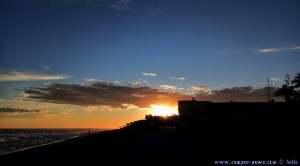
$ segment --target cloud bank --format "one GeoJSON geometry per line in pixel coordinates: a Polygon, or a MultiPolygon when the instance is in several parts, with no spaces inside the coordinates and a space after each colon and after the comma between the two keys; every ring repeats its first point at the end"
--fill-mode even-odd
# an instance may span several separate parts
{"type": "MultiPolygon", "coordinates": [[[[150,108],[150,104],[163,105],[177,105],[178,100],[190,100],[193,96],[198,100],[207,100],[217,102],[226,102],[230,101],[245,102],[249,102],[266,101],[265,92],[265,88],[256,88],[251,86],[227,88],[219,90],[211,90],[202,86],[191,86],[192,89],[198,91],[198,93],[191,95],[175,92],[170,92],[162,91],[162,89],[154,89],[146,86],[144,87],[123,86],[100,82],[96,82],[88,85],[66,84],[51,84],[41,88],[33,87],[26,90],[27,98],[28,98],[44,102],[67,104],[82,106],[103,106],[113,108],[120,108],[125,109],[128,105],[140,108],[150,108]]],[[[164,88],[175,88],[167,86],[164,88]]],[[[87,111],[92,112],[92,108],[87,111]]]]}
{"type": "MultiPolygon", "coordinates": [[[[239,87],[227,88],[219,90],[213,90],[209,92],[211,93],[199,93],[195,95],[196,98],[210,101],[221,102],[235,101],[238,102],[265,102],[266,100],[266,89],[263,87],[259,87],[245,86],[243,87],[239,87]]],[[[275,93],[276,89],[276,88],[271,87],[270,91],[275,93]]],[[[281,100],[281,97],[277,99],[281,100]]]]}
{"type": "Polygon", "coordinates": [[[37,109],[29,110],[29,109],[13,108],[0,108],[0,113],[43,113],[47,112],[47,110],[37,109]]]}
{"type": "Polygon", "coordinates": [[[58,80],[67,78],[66,76],[62,75],[57,75],[41,74],[29,72],[25,72],[12,70],[8,70],[6,71],[0,71],[0,82],[11,81],[29,81],[46,80],[58,80]]]}
{"type": "Polygon", "coordinates": [[[164,104],[169,103],[176,104],[179,99],[185,98],[185,94],[166,92],[162,92],[158,89],[153,89],[148,87],[144,87],[122,86],[100,82],[96,82],[89,85],[65,84],[51,84],[46,87],[42,88],[37,88],[33,87],[26,90],[25,93],[28,94],[28,98],[35,99],[40,101],[47,102],[85,106],[107,106],[121,108],[126,108],[126,104],[129,105],[133,105],[137,106],[141,108],[148,108],[152,104],[164,104]]]}

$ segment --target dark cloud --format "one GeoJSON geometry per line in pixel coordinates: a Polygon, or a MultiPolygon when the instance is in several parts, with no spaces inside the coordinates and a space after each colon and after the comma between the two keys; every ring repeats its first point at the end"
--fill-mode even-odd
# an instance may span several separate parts
{"type": "MultiPolygon", "coordinates": [[[[30,88],[25,91],[28,95],[28,98],[40,100],[39,101],[74,105],[85,106],[106,106],[124,108],[129,104],[137,106],[141,108],[146,108],[153,104],[170,104],[174,105],[177,104],[178,100],[184,100],[191,99],[192,95],[187,95],[175,92],[167,92],[157,89],[153,89],[149,87],[144,87],[122,86],[100,82],[96,82],[89,85],[65,84],[51,84],[42,88],[30,88]]],[[[249,86],[244,87],[239,87],[227,88],[219,90],[214,90],[209,93],[200,93],[192,96],[199,100],[205,100],[221,102],[234,101],[247,101],[251,102],[258,101],[264,101],[266,100],[264,88],[256,88],[249,86]]]]}
{"type": "MultiPolygon", "coordinates": [[[[247,86],[243,87],[239,87],[227,88],[219,90],[212,90],[210,94],[200,93],[196,95],[196,97],[197,99],[213,101],[220,102],[229,101],[248,102],[261,102],[266,101],[266,89],[264,88],[257,88],[250,86],[247,86]]],[[[270,92],[275,92],[276,89],[274,88],[270,88],[270,92]]]]}
{"type": "Polygon", "coordinates": [[[100,82],[96,82],[90,85],[64,84],[51,84],[44,88],[31,88],[25,91],[29,95],[28,98],[37,99],[41,101],[56,103],[68,104],[84,106],[95,106],[104,105],[114,107],[125,108],[124,104],[132,104],[142,108],[148,107],[152,104],[177,104],[178,100],[188,97],[179,93],[163,92],[157,89],[153,89],[148,87],[143,87],[121,86],[100,82]]]}
{"type": "Polygon", "coordinates": [[[36,109],[32,110],[27,109],[15,108],[0,108],[0,113],[34,113],[45,112],[45,110],[36,109]]]}

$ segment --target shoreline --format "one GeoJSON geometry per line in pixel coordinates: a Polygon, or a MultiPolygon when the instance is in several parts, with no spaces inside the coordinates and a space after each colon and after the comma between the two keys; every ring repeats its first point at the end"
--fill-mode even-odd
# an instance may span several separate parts
{"type": "Polygon", "coordinates": [[[116,129],[75,138],[55,143],[0,156],[0,161],[7,161],[11,163],[34,163],[38,164],[44,162],[56,164],[57,162],[76,163],[80,162],[89,163],[99,162],[109,164],[147,165],[160,164],[197,164],[212,165],[214,160],[267,160],[291,159],[295,158],[299,151],[295,146],[299,137],[292,138],[297,135],[295,134],[281,141],[281,137],[274,137],[263,131],[257,135],[249,135],[249,133],[237,130],[221,131],[223,130],[212,131],[208,130],[201,132],[196,131],[193,133],[169,133],[129,129],[116,129]],[[277,141],[276,144],[269,140],[277,141]],[[254,145],[248,143],[250,140],[254,145]]]}
{"type": "Polygon", "coordinates": [[[1,153],[0,152],[0,156],[11,154],[24,151],[31,149],[40,147],[49,145],[65,141],[65,139],[63,140],[61,140],[47,143],[36,145],[23,148],[22,148],[15,150],[7,152],[1,153]]]}
{"type": "MultiPolygon", "coordinates": [[[[9,151],[2,153],[0,153],[0,156],[2,156],[6,155],[20,152],[35,148],[37,148],[50,145],[53,144],[54,144],[66,141],[73,139],[80,138],[78,137],[83,137],[99,133],[109,131],[111,130],[97,129],[99,131],[94,131],[89,134],[90,133],[88,133],[77,135],[70,137],[59,140],[54,141],[52,142],[48,142],[40,144],[35,145],[22,148],[14,150],[9,151]]],[[[90,130],[94,130],[96,129],[92,129],[90,130]]],[[[36,129],[39,130],[41,129],[36,129]]],[[[52,130],[54,129],[49,129],[52,130]]],[[[78,129],[73,129],[76,130],[78,129]]],[[[27,128],[26,130],[28,130],[27,128]]],[[[34,128],[33,130],[35,130],[34,128]]],[[[60,130],[59,128],[58,130],[60,130]]],[[[64,130],[63,128],[62,130],[64,130]]]]}

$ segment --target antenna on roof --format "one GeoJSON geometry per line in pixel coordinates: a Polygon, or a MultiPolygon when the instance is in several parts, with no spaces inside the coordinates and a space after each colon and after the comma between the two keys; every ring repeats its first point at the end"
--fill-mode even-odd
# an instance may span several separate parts
{"type": "Polygon", "coordinates": [[[271,98],[272,96],[272,91],[271,93],[272,86],[271,86],[273,83],[269,76],[268,75],[266,79],[265,92],[265,96],[267,96],[267,102],[269,102],[273,99],[271,98]]]}

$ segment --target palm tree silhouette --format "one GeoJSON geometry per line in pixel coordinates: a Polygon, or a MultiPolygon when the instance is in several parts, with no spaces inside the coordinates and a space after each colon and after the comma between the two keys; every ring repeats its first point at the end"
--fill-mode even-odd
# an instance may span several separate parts
{"type": "Polygon", "coordinates": [[[282,87],[276,90],[274,94],[273,94],[275,97],[284,96],[286,102],[292,102],[291,96],[292,96],[294,89],[294,88],[285,84],[283,85],[282,86],[282,87]]]}
{"type": "Polygon", "coordinates": [[[282,85],[281,88],[277,89],[274,94],[275,97],[282,96],[284,96],[286,102],[292,102],[292,98],[291,98],[293,94],[294,90],[294,87],[289,85],[291,84],[290,81],[290,77],[288,73],[287,73],[285,77],[285,84],[282,85]]]}
{"type": "Polygon", "coordinates": [[[295,91],[295,95],[294,99],[296,102],[300,102],[300,72],[298,73],[297,74],[292,81],[293,86],[294,84],[295,91]]]}
{"type": "Polygon", "coordinates": [[[292,85],[293,83],[295,88],[300,88],[300,72],[298,73],[297,74],[292,81],[292,85]]]}
{"type": "Polygon", "coordinates": [[[297,88],[300,88],[300,73],[297,73],[297,74],[291,82],[289,74],[286,74],[285,79],[285,84],[282,85],[281,88],[278,88],[273,95],[273,96],[277,97],[280,96],[284,96],[286,102],[300,102],[300,89],[297,88]]]}

